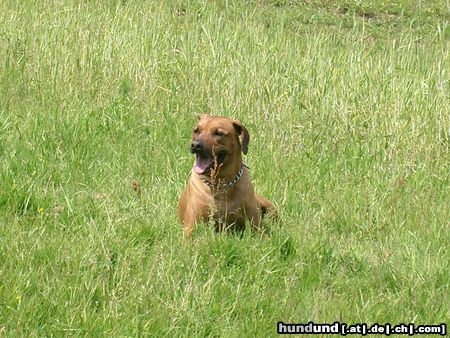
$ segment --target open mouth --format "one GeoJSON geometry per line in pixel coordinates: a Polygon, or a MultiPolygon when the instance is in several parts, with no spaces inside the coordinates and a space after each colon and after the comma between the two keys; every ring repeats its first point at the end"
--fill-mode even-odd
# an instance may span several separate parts
{"type": "Polygon", "coordinates": [[[196,159],[194,167],[195,172],[199,174],[202,174],[212,169],[216,170],[217,169],[218,169],[223,162],[225,158],[226,154],[225,152],[220,152],[217,156],[213,157],[203,157],[198,154],[196,154],[196,159]]]}

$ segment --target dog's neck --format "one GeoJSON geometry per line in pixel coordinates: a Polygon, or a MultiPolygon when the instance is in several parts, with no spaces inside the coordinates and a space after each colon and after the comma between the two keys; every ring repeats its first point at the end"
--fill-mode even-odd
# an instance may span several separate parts
{"type": "Polygon", "coordinates": [[[234,159],[225,167],[218,168],[218,172],[217,173],[216,178],[219,178],[224,181],[230,181],[234,179],[234,178],[241,169],[243,162],[241,153],[238,153],[234,155],[234,159]]]}
{"type": "Polygon", "coordinates": [[[227,190],[236,185],[242,176],[244,172],[245,167],[246,167],[244,163],[241,161],[240,167],[236,174],[235,175],[233,179],[227,180],[221,178],[215,177],[211,175],[213,177],[209,177],[205,175],[199,174],[199,177],[201,181],[212,189],[217,190],[227,190]]]}

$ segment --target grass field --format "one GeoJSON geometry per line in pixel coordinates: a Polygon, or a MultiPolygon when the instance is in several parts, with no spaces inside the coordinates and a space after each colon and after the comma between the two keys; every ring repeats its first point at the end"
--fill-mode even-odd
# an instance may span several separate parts
{"type": "Polygon", "coordinates": [[[0,336],[190,336],[257,337],[276,336],[276,322],[313,322],[449,324],[450,313],[449,76],[449,1],[380,0],[300,1],[267,0],[229,1],[18,1],[0,0],[0,336]],[[206,225],[198,227],[190,244],[184,245],[176,216],[177,202],[194,160],[187,150],[196,114],[205,113],[238,117],[252,134],[246,161],[251,170],[255,188],[279,207],[282,225],[270,224],[272,237],[263,239],[246,232],[242,238],[231,234],[216,234],[206,225]]]}

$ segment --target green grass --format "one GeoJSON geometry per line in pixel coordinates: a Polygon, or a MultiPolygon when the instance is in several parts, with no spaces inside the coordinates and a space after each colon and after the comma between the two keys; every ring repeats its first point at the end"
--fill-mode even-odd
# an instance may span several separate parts
{"type": "Polygon", "coordinates": [[[1,1],[0,6],[0,335],[19,336],[276,336],[276,322],[413,323],[420,324],[448,323],[450,317],[449,154],[449,3],[441,1],[262,1],[1,1]],[[283,225],[272,225],[273,237],[264,240],[247,232],[241,237],[215,234],[208,226],[199,226],[190,245],[182,245],[182,233],[176,218],[177,201],[194,160],[187,152],[194,116],[203,112],[239,118],[252,134],[247,160],[257,190],[277,204],[283,225]],[[140,182],[140,196],[132,188],[132,181],[140,182]]]}

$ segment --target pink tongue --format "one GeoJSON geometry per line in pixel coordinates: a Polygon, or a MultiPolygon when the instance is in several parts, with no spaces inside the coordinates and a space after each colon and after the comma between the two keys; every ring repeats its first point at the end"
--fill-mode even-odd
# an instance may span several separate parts
{"type": "Polygon", "coordinates": [[[210,159],[200,158],[202,157],[198,156],[197,155],[195,164],[194,169],[196,173],[200,174],[204,173],[209,166],[210,164],[210,159]]]}

